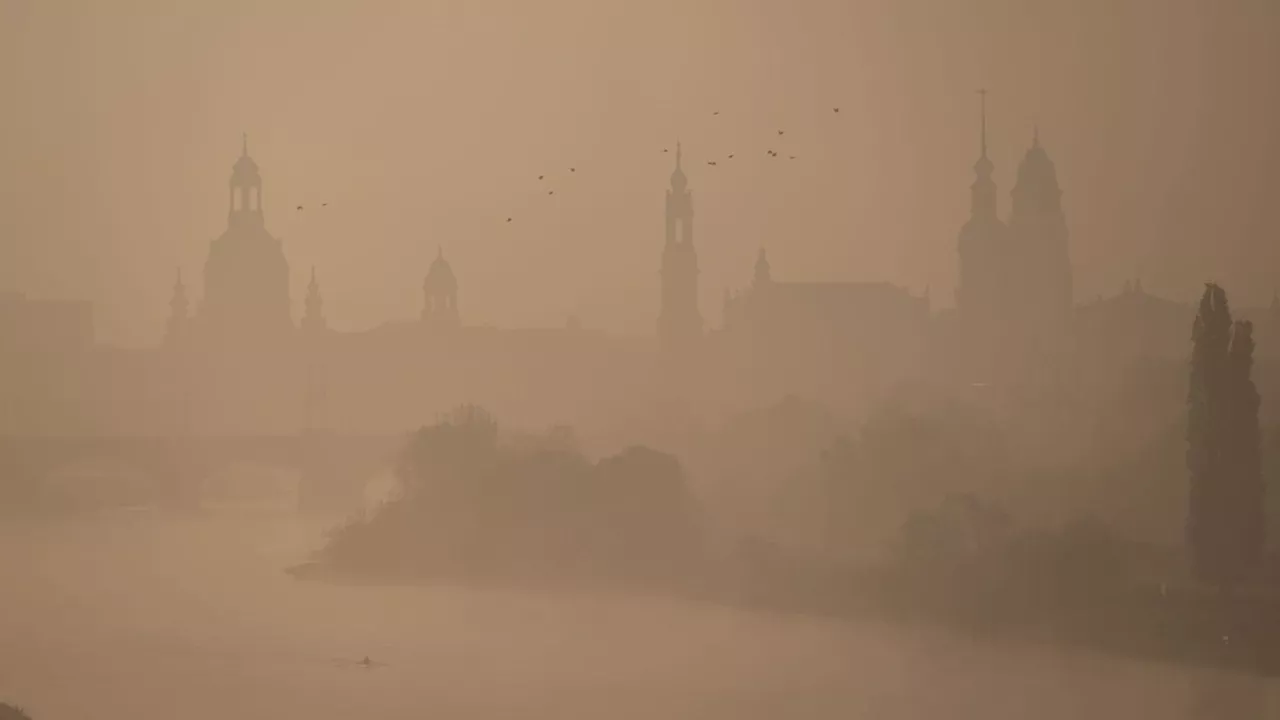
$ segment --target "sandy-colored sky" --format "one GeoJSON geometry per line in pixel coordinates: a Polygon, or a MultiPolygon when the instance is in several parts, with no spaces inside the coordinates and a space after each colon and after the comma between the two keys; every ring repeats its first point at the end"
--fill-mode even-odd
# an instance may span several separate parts
{"type": "Polygon", "coordinates": [[[435,2],[199,1],[157,3],[0,0],[0,286],[37,296],[87,298],[97,302],[101,338],[133,345],[160,337],[175,266],[183,266],[196,294],[207,244],[225,225],[226,181],[244,130],[264,174],[268,227],[286,243],[299,307],[309,267],[317,265],[332,326],[352,330],[417,315],[425,269],[441,245],[459,274],[465,322],[559,326],[573,313],[587,326],[649,334],[656,315],[663,197],[676,137],[683,138],[696,207],[704,315],[717,322],[722,290],[746,283],[757,247],[768,246],[777,278],[791,279],[892,279],[950,304],[957,229],[965,218],[977,142],[976,87],[990,87],[991,143],[1004,210],[1015,167],[1037,121],[1065,188],[1079,298],[1115,290],[1128,276],[1141,275],[1149,290],[1190,298],[1204,279],[1224,280],[1240,302],[1264,302],[1280,280],[1277,162],[1280,158],[1280,7],[1272,0],[867,0],[862,2],[734,0],[454,0],[435,2]]]}

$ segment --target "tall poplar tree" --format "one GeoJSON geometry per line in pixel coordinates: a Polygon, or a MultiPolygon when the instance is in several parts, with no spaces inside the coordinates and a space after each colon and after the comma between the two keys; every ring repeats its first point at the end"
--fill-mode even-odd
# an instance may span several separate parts
{"type": "Polygon", "coordinates": [[[1230,587],[1245,581],[1261,561],[1265,534],[1258,423],[1259,397],[1251,377],[1254,344],[1250,322],[1233,323],[1224,290],[1215,284],[1207,284],[1192,331],[1193,346],[1188,397],[1187,463],[1190,476],[1187,534],[1194,573],[1199,580],[1220,587],[1230,587]]]}

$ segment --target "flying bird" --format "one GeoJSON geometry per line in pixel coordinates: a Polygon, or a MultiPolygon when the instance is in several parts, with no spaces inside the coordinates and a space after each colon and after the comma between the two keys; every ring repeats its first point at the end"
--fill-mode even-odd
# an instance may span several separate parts
{"type": "Polygon", "coordinates": [[[778,130],[777,133],[780,137],[781,136],[784,134],[784,131],[782,130],[778,130]]]}
{"type": "Polygon", "coordinates": [[[792,160],[796,159],[797,156],[792,155],[788,157],[792,160]]]}
{"type": "Polygon", "coordinates": [[[303,205],[298,205],[296,208],[297,211],[301,211],[304,209],[303,205]]]}
{"type": "Polygon", "coordinates": [[[669,149],[665,148],[661,151],[664,153],[667,153],[669,149]]]}
{"type": "Polygon", "coordinates": [[[734,158],[734,154],[729,154],[728,157],[730,159],[734,158]]]}
{"type": "Polygon", "coordinates": [[[323,203],[322,202],[322,207],[327,207],[327,202],[323,203]]]}
{"type": "Polygon", "coordinates": [[[507,216],[506,221],[508,223],[512,222],[512,218],[507,216]]]}
{"type": "Polygon", "coordinates": [[[711,166],[716,166],[717,163],[714,161],[707,161],[707,164],[711,166]]]}
{"type": "Polygon", "coordinates": [[[554,190],[550,190],[549,192],[548,190],[548,195],[552,195],[554,194],[554,190]]]}
{"type": "Polygon", "coordinates": [[[840,109],[839,107],[836,107],[832,109],[834,113],[839,113],[840,109]]]}
{"type": "Polygon", "coordinates": [[[570,167],[569,169],[571,173],[574,172],[576,172],[576,168],[574,167],[570,167]]]}
{"type": "Polygon", "coordinates": [[[539,175],[538,178],[540,180],[544,179],[544,175],[539,175]]]}
{"type": "Polygon", "coordinates": [[[717,116],[721,113],[718,111],[714,111],[713,114],[713,116],[717,116]]]}

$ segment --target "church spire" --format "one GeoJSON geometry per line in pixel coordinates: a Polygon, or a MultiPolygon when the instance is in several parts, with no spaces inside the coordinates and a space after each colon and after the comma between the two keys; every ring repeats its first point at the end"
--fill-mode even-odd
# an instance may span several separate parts
{"type": "Polygon", "coordinates": [[[980,97],[980,155],[974,166],[976,178],[971,187],[971,216],[976,218],[991,219],[996,217],[997,209],[996,188],[992,178],[994,165],[988,156],[987,140],[986,89],[978,89],[977,93],[980,97]]]}
{"type": "Polygon", "coordinates": [[[980,134],[980,157],[984,159],[987,158],[987,138],[986,115],[986,96],[988,91],[984,88],[977,91],[980,97],[980,113],[981,117],[980,134]]]}
{"type": "Polygon", "coordinates": [[[677,141],[676,163],[670,179],[671,191],[677,194],[683,194],[687,189],[687,177],[684,172],[682,166],[682,145],[680,141],[677,141]]]}
{"type": "Polygon", "coordinates": [[[172,345],[179,341],[184,333],[189,316],[189,302],[182,276],[181,267],[177,268],[177,274],[170,302],[170,316],[167,322],[165,337],[165,344],[172,345]]]}
{"type": "Polygon", "coordinates": [[[311,269],[311,275],[305,302],[305,313],[301,324],[303,331],[308,332],[323,331],[326,327],[326,323],[322,313],[323,301],[316,275],[316,269],[314,264],[311,269]]]}
{"type": "Polygon", "coordinates": [[[754,270],[753,288],[759,288],[771,283],[771,268],[767,256],[766,250],[762,248],[758,251],[758,255],[754,270]]]}
{"type": "Polygon", "coordinates": [[[262,181],[257,164],[247,153],[247,133],[242,133],[242,154],[234,164],[229,184],[230,195],[229,200],[229,226],[259,226],[263,225],[262,200],[262,181]]]}

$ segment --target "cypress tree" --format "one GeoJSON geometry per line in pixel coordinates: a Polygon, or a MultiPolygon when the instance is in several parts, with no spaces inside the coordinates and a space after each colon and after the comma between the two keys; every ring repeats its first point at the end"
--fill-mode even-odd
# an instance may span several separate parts
{"type": "Polygon", "coordinates": [[[1262,479],[1259,418],[1260,396],[1251,377],[1255,344],[1252,335],[1252,322],[1238,321],[1234,324],[1228,362],[1230,422],[1230,457],[1233,482],[1229,488],[1230,521],[1233,527],[1235,544],[1233,577],[1240,579],[1255,571],[1262,562],[1265,545],[1265,487],[1262,479]]]}
{"type": "Polygon", "coordinates": [[[1260,562],[1265,538],[1258,421],[1259,398],[1251,376],[1253,348],[1252,327],[1247,321],[1233,324],[1225,292],[1215,284],[1207,284],[1192,331],[1193,346],[1188,397],[1187,462],[1190,478],[1187,531],[1194,574],[1199,580],[1217,586],[1232,586],[1244,581],[1260,562]]]}

